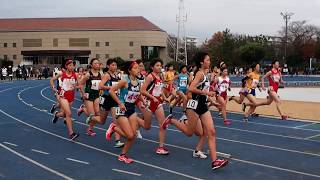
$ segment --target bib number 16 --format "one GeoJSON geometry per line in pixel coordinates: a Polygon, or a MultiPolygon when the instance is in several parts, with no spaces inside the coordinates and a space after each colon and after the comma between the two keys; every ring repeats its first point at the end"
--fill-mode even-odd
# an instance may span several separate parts
{"type": "Polygon", "coordinates": [[[194,110],[197,109],[198,103],[198,101],[194,100],[192,100],[190,99],[187,104],[187,108],[194,109],[194,110]]]}

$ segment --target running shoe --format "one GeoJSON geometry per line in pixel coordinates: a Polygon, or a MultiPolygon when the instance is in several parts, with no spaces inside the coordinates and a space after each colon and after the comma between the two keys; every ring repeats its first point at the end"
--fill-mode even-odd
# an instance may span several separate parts
{"type": "Polygon", "coordinates": [[[229,120],[224,120],[224,125],[231,125],[231,121],[229,120]]]}
{"type": "Polygon", "coordinates": [[[92,119],[94,115],[95,114],[90,113],[92,114],[88,114],[90,115],[87,117],[85,122],[87,123],[85,124],[89,124],[92,119]]]}
{"type": "Polygon", "coordinates": [[[288,116],[286,115],[282,115],[281,118],[283,120],[287,120],[288,118],[288,116]]]}
{"type": "Polygon", "coordinates": [[[56,105],[54,104],[53,104],[50,110],[50,113],[53,114],[56,109],[56,105]]]}
{"type": "Polygon", "coordinates": [[[127,164],[133,163],[134,162],[133,159],[132,159],[128,157],[124,154],[122,156],[121,154],[118,158],[118,160],[127,164]]]}
{"type": "Polygon", "coordinates": [[[84,105],[82,104],[77,110],[77,115],[80,116],[84,111],[83,107],[84,109],[84,105]]]}
{"type": "Polygon", "coordinates": [[[214,170],[224,167],[229,163],[227,162],[229,161],[225,160],[216,159],[216,160],[212,162],[212,170],[214,170]]]}
{"type": "Polygon", "coordinates": [[[251,116],[254,117],[259,117],[260,114],[254,113],[252,113],[251,116]]]}
{"type": "Polygon", "coordinates": [[[96,136],[96,134],[93,130],[92,128],[88,127],[86,131],[86,134],[89,136],[96,136]]]}
{"type": "Polygon", "coordinates": [[[243,121],[246,122],[248,122],[248,117],[243,117],[243,121]]]}
{"type": "Polygon", "coordinates": [[[157,154],[162,155],[168,155],[169,153],[169,151],[164,147],[158,147],[156,151],[157,154]]]}
{"type": "Polygon", "coordinates": [[[69,138],[70,140],[74,140],[79,137],[79,133],[77,133],[73,132],[70,136],[69,138]]]}
{"type": "Polygon", "coordinates": [[[106,140],[109,141],[110,140],[113,133],[114,133],[114,128],[117,126],[113,123],[112,122],[109,126],[108,130],[106,132],[106,140]]]}
{"type": "Polygon", "coordinates": [[[143,138],[141,134],[140,130],[136,130],[136,136],[138,139],[142,139],[143,138]]]}
{"type": "Polygon", "coordinates": [[[57,116],[58,112],[56,110],[56,113],[55,111],[52,119],[52,123],[54,124],[58,121],[59,117],[57,116]]]}
{"type": "Polygon", "coordinates": [[[115,143],[114,147],[117,148],[121,148],[126,144],[120,141],[121,140],[117,140],[115,143]]]}
{"type": "Polygon", "coordinates": [[[163,122],[161,126],[163,129],[167,129],[169,125],[170,123],[171,125],[171,119],[172,121],[173,115],[171,114],[169,114],[163,122]]]}
{"type": "Polygon", "coordinates": [[[193,152],[193,157],[202,159],[206,159],[208,157],[201,151],[196,151],[198,152],[194,151],[193,152]]]}
{"type": "Polygon", "coordinates": [[[228,101],[232,101],[235,96],[231,96],[228,100],[228,101]]]}

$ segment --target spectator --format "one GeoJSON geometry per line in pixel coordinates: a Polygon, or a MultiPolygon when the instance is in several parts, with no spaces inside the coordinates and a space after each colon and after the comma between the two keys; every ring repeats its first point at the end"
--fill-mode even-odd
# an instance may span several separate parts
{"type": "Polygon", "coordinates": [[[8,72],[9,80],[12,81],[13,79],[13,71],[11,66],[8,67],[8,72]]]}
{"type": "Polygon", "coordinates": [[[2,80],[6,80],[7,74],[8,76],[7,69],[5,66],[1,69],[2,76],[2,80]]]}

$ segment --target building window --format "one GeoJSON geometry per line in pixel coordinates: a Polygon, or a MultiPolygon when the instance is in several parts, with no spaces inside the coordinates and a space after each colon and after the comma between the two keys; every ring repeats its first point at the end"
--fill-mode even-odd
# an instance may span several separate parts
{"type": "Polygon", "coordinates": [[[7,47],[7,43],[4,43],[4,47],[6,48],[7,47]]]}
{"type": "Polygon", "coordinates": [[[4,60],[8,60],[8,56],[6,55],[4,55],[4,60]]]}
{"type": "Polygon", "coordinates": [[[109,42],[105,42],[105,46],[109,46],[109,42]]]}
{"type": "Polygon", "coordinates": [[[105,54],[105,58],[108,59],[109,58],[109,54],[105,54]]]}
{"type": "Polygon", "coordinates": [[[89,47],[89,38],[69,38],[69,46],[72,47],[89,47]]]}
{"type": "Polygon", "coordinates": [[[100,59],[98,58],[100,58],[100,54],[96,54],[96,58],[100,59]]]}
{"type": "Polygon", "coordinates": [[[55,38],[53,40],[53,47],[58,47],[58,40],[59,39],[55,38]]]}
{"type": "Polygon", "coordinates": [[[134,46],[134,45],[133,41],[130,41],[129,44],[129,46],[134,46]]]}
{"type": "Polygon", "coordinates": [[[129,58],[131,59],[134,58],[134,54],[129,54],[129,58]]]}
{"type": "Polygon", "coordinates": [[[13,59],[16,60],[17,59],[17,55],[13,55],[13,59]]]}
{"type": "Polygon", "coordinates": [[[13,43],[13,47],[16,47],[16,43],[13,43]]]}
{"type": "Polygon", "coordinates": [[[42,39],[23,39],[23,47],[41,47],[42,45],[42,39]]]}
{"type": "Polygon", "coordinates": [[[99,47],[100,46],[100,42],[96,42],[96,47],[99,47]]]}

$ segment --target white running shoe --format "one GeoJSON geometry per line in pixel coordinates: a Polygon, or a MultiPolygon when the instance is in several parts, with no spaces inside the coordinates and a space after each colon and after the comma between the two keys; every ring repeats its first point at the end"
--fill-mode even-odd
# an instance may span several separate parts
{"type": "Polygon", "coordinates": [[[139,129],[138,131],[137,129],[136,134],[137,132],[136,136],[138,139],[142,139],[143,138],[139,129]]]}
{"type": "Polygon", "coordinates": [[[202,159],[206,159],[207,157],[202,151],[198,151],[197,154],[194,150],[193,152],[193,157],[194,157],[202,159]]]}

